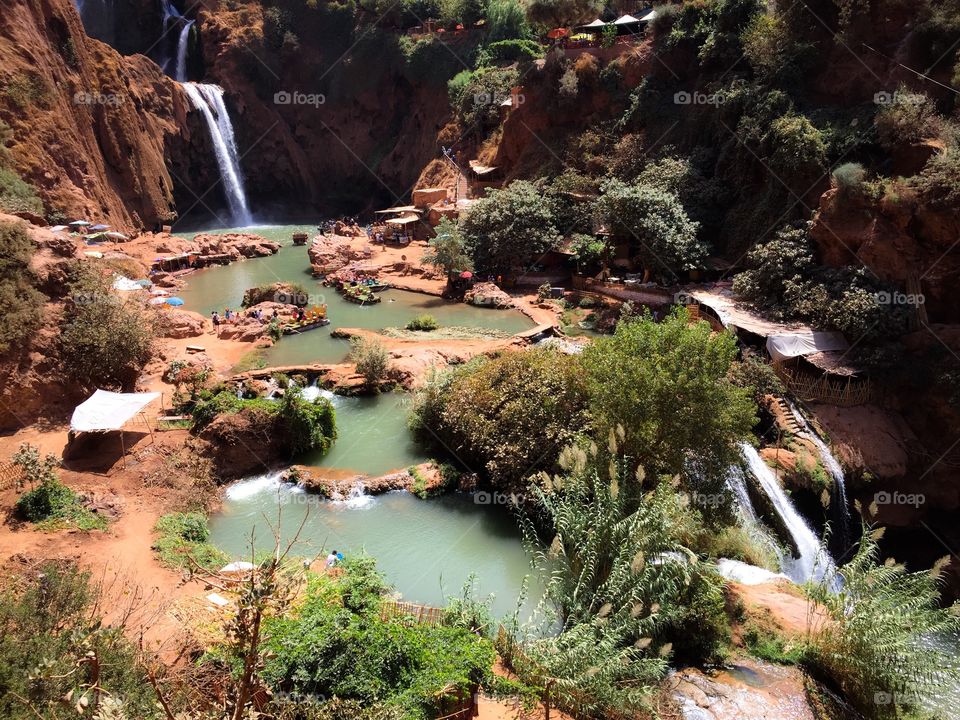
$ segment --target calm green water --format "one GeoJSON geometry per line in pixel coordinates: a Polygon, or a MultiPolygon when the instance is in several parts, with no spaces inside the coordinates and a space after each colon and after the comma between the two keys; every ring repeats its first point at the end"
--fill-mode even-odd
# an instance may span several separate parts
{"type": "Polygon", "coordinates": [[[315,228],[303,226],[273,226],[246,229],[285,245],[276,255],[202,270],[188,276],[187,285],[181,293],[186,308],[208,316],[213,310],[238,309],[245,290],[258,285],[282,281],[299,283],[316,296],[311,298],[312,304],[327,303],[331,325],[298,335],[288,336],[264,353],[264,359],[269,366],[318,362],[342,362],[349,349],[347,341],[330,338],[330,331],[338,327],[352,327],[378,330],[387,327],[401,327],[418,314],[431,313],[441,325],[499,329],[513,334],[533,327],[533,322],[517,311],[480,308],[462,303],[451,303],[437,297],[397,290],[389,290],[382,294],[383,302],[373,306],[360,306],[343,300],[339,294],[312,278],[306,247],[292,246],[292,233],[300,231],[315,234],[315,228]]]}
{"type": "Polygon", "coordinates": [[[425,461],[427,455],[414,443],[406,424],[411,396],[400,393],[387,393],[375,396],[359,397],[342,397],[323,390],[323,395],[330,399],[335,407],[338,439],[326,455],[309,454],[298,459],[301,464],[375,476],[425,461]]]}
{"type": "MultiPolygon", "coordinates": [[[[407,601],[437,606],[443,605],[449,596],[457,595],[472,572],[477,576],[476,586],[482,597],[495,594],[492,609],[498,618],[514,612],[525,576],[531,573],[529,597],[540,598],[543,588],[535,582],[514,521],[504,508],[475,504],[470,495],[454,494],[425,501],[405,492],[395,492],[376,497],[362,496],[339,502],[326,501],[290,485],[281,484],[275,475],[265,475],[238,483],[228,488],[222,511],[211,519],[211,541],[236,559],[249,558],[251,530],[255,532],[257,549],[271,549],[274,541],[270,525],[276,526],[279,511],[282,539],[289,540],[307,517],[294,552],[306,556],[325,555],[333,548],[347,555],[364,551],[375,557],[382,573],[407,601]]],[[[524,620],[531,610],[529,603],[524,606],[524,620]]]]}

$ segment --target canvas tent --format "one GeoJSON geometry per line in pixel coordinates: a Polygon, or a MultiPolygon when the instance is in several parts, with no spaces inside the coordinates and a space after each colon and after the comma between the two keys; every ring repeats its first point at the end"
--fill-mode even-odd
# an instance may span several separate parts
{"type": "Polygon", "coordinates": [[[71,418],[71,432],[102,432],[122,429],[124,424],[143,411],[147,405],[161,396],[158,392],[139,393],[119,393],[97,389],[91,397],[76,407],[71,418]]]}
{"type": "Polygon", "coordinates": [[[846,350],[849,345],[841,333],[837,332],[823,332],[803,330],[768,336],[766,340],[766,348],[772,360],[778,362],[792,358],[809,356],[819,353],[827,353],[846,350]]]}

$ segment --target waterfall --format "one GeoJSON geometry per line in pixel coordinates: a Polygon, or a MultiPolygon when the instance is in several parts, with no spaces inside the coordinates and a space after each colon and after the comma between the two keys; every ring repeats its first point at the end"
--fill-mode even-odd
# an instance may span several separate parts
{"type": "Polygon", "coordinates": [[[759,483],[790,535],[799,554],[797,558],[784,558],[782,566],[784,572],[793,582],[801,583],[813,579],[819,579],[832,569],[832,560],[821,551],[820,543],[810,527],[792,504],[771,468],[766,465],[755,448],[745,441],[740,447],[749,469],[759,483]]]}
{"type": "Polygon", "coordinates": [[[204,117],[213,146],[231,216],[231,225],[242,227],[250,226],[253,222],[250,214],[245,193],[240,161],[235,142],[233,128],[223,100],[223,89],[216,85],[187,82],[182,85],[195,109],[199,110],[204,117]]]}
{"type": "Polygon", "coordinates": [[[759,522],[748,492],[743,469],[737,465],[730,468],[727,477],[727,484],[734,496],[742,520],[745,526],[752,528],[758,526],[759,522]]]}
{"type": "Polygon", "coordinates": [[[849,527],[850,515],[845,486],[845,478],[843,469],[827,445],[810,425],[806,418],[792,402],[787,401],[788,406],[798,424],[808,437],[818,449],[823,466],[832,478],[834,491],[831,495],[831,512],[833,523],[833,529],[841,547],[841,553],[849,547],[850,538],[849,527]]]}
{"type": "Polygon", "coordinates": [[[339,493],[330,501],[332,506],[339,506],[348,509],[363,509],[372,505],[375,501],[374,497],[367,494],[364,486],[361,481],[356,481],[345,496],[339,493]]]}
{"type": "Polygon", "coordinates": [[[112,45],[114,44],[114,0],[76,0],[76,6],[87,35],[112,45]]]}
{"type": "Polygon", "coordinates": [[[186,82],[187,78],[187,56],[190,32],[194,24],[194,20],[186,20],[178,37],[175,59],[175,68],[173,78],[179,82],[186,82]]]}

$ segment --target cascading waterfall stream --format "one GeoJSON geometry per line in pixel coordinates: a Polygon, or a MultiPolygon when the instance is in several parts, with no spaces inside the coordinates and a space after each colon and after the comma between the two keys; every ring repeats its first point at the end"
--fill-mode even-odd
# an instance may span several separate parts
{"type": "Polygon", "coordinates": [[[741,446],[741,450],[750,471],[757,480],[789,534],[798,553],[797,558],[784,558],[782,566],[785,574],[794,582],[802,583],[812,579],[821,579],[824,575],[831,574],[833,569],[832,559],[821,551],[820,543],[808,524],[792,504],[772,470],[763,460],[753,446],[744,442],[741,446]]]}
{"type": "Polygon", "coordinates": [[[179,12],[171,0],[162,0],[163,16],[162,26],[164,36],[172,37],[175,30],[180,26],[176,34],[176,43],[173,53],[168,53],[161,64],[165,72],[179,82],[185,82],[187,78],[187,58],[190,33],[195,21],[186,18],[179,12]]]}
{"type": "Polygon", "coordinates": [[[827,445],[816,432],[799,409],[791,402],[787,401],[788,406],[796,421],[806,435],[817,448],[821,457],[822,464],[831,477],[834,491],[831,496],[831,512],[833,519],[833,529],[843,550],[848,549],[850,536],[849,527],[850,515],[845,486],[845,476],[842,467],[827,445]]]}
{"type": "Polygon", "coordinates": [[[231,224],[235,226],[248,226],[253,223],[247,202],[242,173],[231,121],[223,100],[223,89],[215,85],[186,82],[182,85],[193,105],[204,117],[213,146],[231,217],[231,224]]]}

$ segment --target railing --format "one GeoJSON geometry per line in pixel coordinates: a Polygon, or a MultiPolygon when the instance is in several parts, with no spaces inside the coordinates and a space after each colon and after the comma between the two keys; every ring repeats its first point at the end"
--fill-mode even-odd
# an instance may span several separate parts
{"type": "Polygon", "coordinates": [[[795,396],[801,400],[811,402],[821,402],[846,407],[869,403],[872,398],[872,387],[869,380],[848,378],[844,381],[832,379],[825,373],[815,377],[798,370],[774,362],[772,366],[777,374],[795,396]]]}
{"type": "Polygon", "coordinates": [[[0,464],[0,491],[15,487],[21,480],[23,476],[23,472],[20,467],[12,463],[0,464]]]}
{"type": "Polygon", "coordinates": [[[444,615],[444,609],[399,601],[387,601],[381,605],[381,619],[385,621],[392,619],[411,620],[418,624],[439,625],[443,623],[444,615]]]}

